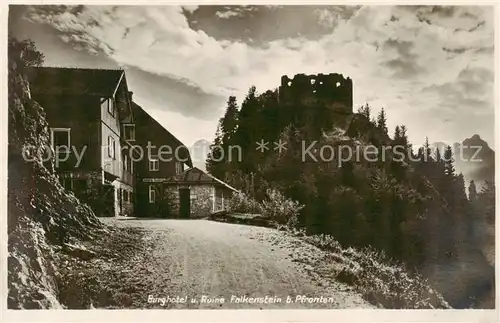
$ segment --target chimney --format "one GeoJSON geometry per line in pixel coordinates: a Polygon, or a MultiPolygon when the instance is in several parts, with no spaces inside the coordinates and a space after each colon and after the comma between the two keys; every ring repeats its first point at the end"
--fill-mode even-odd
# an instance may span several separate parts
{"type": "Polygon", "coordinates": [[[131,102],[133,99],[133,92],[132,91],[128,91],[128,94],[131,102]]]}

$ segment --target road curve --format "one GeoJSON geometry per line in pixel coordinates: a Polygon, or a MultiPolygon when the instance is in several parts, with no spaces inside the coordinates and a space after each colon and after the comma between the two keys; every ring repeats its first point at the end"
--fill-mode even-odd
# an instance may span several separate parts
{"type": "Polygon", "coordinates": [[[371,306],[347,286],[338,282],[331,278],[318,276],[314,270],[321,262],[323,252],[315,247],[273,229],[200,220],[168,220],[129,219],[125,220],[110,220],[114,225],[140,227],[146,231],[144,238],[149,246],[138,259],[130,260],[135,265],[131,270],[145,290],[144,307],[160,308],[367,308],[371,306]]]}

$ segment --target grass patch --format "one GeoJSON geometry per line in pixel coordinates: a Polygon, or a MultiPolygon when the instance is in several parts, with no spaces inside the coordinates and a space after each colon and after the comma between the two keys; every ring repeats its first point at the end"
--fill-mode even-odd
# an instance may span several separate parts
{"type": "Polygon", "coordinates": [[[344,249],[336,239],[328,235],[307,235],[301,230],[291,230],[291,234],[321,249],[329,252],[331,260],[339,264],[336,274],[336,279],[353,287],[357,292],[361,293],[366,300],[377,306],[392,309],[442,309],[451,308],[440,293],[435,290],[421,274],[408,272],[404,265],[388,258],[384,253],[368,248],[360,250],[349,247],[344,249]]]}

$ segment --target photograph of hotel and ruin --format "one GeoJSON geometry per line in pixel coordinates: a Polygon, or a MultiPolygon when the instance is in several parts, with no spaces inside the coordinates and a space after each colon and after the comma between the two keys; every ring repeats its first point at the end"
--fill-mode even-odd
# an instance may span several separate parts
{"type": "Polygon", "coordinates": [[[494,8],[490,6],[233,6],[219,5],[182,6],[10,5],[8,27],[8,307],[12,309],[168,309],[172,308],[263,309],[330,308],[413,309],[493,309],[495,302],[494,8]]]}

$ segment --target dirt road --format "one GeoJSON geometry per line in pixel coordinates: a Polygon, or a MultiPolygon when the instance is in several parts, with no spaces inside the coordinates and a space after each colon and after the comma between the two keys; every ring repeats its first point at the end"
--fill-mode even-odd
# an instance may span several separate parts
{"type": "Polygon", "coordinates": [[[290,237],[279,231],[265,228],[215,222],[204,220],[138,220],[134,219],[118,220],[113,219],[105,221],[112,225],[139,227],[145,230],[144,240],[149,247],[144,252],[139,259],[131,259],[130,275],[135,276],[135,281],[140,281],[144,292],[142,303],[144,307],[153,308],[340,308],[363,308],[372,307],[346,285],[337,282],[331,278],[315,276],[313,268],[321,262],[322,251],[297,239],[290,237]]]}

